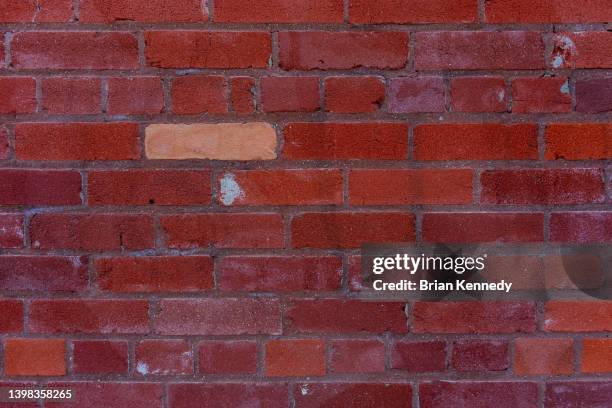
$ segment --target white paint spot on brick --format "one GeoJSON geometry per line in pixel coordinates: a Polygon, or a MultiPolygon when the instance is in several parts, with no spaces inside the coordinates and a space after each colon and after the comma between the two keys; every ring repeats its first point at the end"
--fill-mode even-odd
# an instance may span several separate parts
{"type": "Polygon", "coordinates": [[[309,385],[307,384],[305,384],[300,387],[300,391],[302,395],[308,395],[310,391],[309,389],[309,385]]]}
{"type": "Polygon", "coordinates": [[[560,55],[555,55],[553,59],[552,65],[554,68],[558,68],[562,66],[564,62],[564,60],[562,56],[560,55]]]}
{"type": "Polygon", "coordinates": [[[567,80],[560,88],[560,92],[564,94],[569,94],[570,92],[569,88],[569,84],[567,80]]]}
{"type": "Polygon", "coordinates": [[[244,198],[244,192],[236,181],[235,176],[231,173],[226,173],[220,181],[220,186],[221,200],[223,204],[227,206],[232,205],[237,198],[244,198]]]}
{"type": "Polygon", "coordinates": [[[136,371],[142,375],[147,375],[149,372],[149,368],[147,364],[143,362],[138,362],[137,364],[136,371]]]}
{"type": "Polygon", "coordinates": [[[500,90],[497,95],[498,96],[498,100],[499,102],[503,102],[505,97],[505,92],[504,90],[500,90]]]}

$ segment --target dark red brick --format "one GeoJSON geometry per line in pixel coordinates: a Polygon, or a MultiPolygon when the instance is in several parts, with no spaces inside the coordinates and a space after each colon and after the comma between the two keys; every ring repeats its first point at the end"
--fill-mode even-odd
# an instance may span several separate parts
{"type": "Polygon", "coordinates": [[[297,384],[293,393],[297,408],[317,408],[321,407],[332,408],[367,408],[374,407],[397,408],[412,408],[412,388],[411,384],[395,383],[355,383],[336,382],[332,383],[319,383],[297,384]]]}
{"type": "Polygon", "coordinates": [[[467,371],[502,371],[507,370],[509,366],[508,355],[509,351],[507,342],[503,340],[479,340],[461,339],[453,342],[452,363],[455,370],[464,372],[467,371]]]}
{"type": "Polygon", "coordinates": [[[385,347],[384,343],[378,340],[362,340],[354,339],[352,340],[334,340],[330,341],[330,369],[335,373],[380,373],[385,371],[385,347]]]}
{"type": "Polygon", "coordinates": [[[562,242],[585,243],[602,243],[612,241],[612,212],[569,212],[565,213],[552,213],[550,221],[550,237],[551,241],[562,242]]]}
{"type": "Polygon", "coordinates": [[[135,352],[136,366],[136,373],[143,376],[154,375],[182,375],[193,374],[193,369],[194,361],[191,344],[185,340],[154,340],[143,340],[136,344],[135,352]]]}
{"type": "Polygon", "coordinates": [[[217,0],[214,4],[215,22],[238,23],[341,23],[343,19],[343,0],[257,0],[249,2],[249,7],[246,7],[242,0],[217,0]]]}
{"type": "Polygon", "coordinates": [[[419,388],[419,399],[421,408],[463,407],[480,408],[491,407],[504,408],[532,408],[538,405],[538,384],[534,382],[513,382],[509,381],[481,382],[436,381],[429,383],[420,383],[419,388]]]}
{"type": "Polygon", "coordinates": [[[81,193],[81,175],[76,171],[35,170],[17,169],[1,169],[0,174],[0,205],[23,205],[27,206],[46,205],[56,206],[77,205],[82,204],[81,193]]]}
{"type": "Polygon", "coordinates": [[[88,286],[88,261],[86,257],[39,256],[17,256],[3,255],[0,259],[0,287],[9,291],[28,291],[49,292],[64,291],[77,292],[84,291],[88,286]]]}
{"type": "Polygon", "coordinates": [[[4,334],[7,333],[19,333],[23,331],[24,325],[24,309],[22,300],[4,299],[0,299],[0,309],[2,310],[2,314],[0,314],[0,333],[4,334]]]}
{"type": "Polygon", "coordinates": [[[505,112],[507,108],[508,97],[506,89],[505,81],[503,77],[456,77],[451,80],[450,88],[451,100],[451,107],[453,111],[464,112],[505,112]]]}
{"type": "Polygon", "coordinates": [[[24,248],[24,216],[20,214],[0,214],[0,248],[8,249],[17,248],[24,248]]]}
{"type": "Polygon", "coordinates": [[[389,91],[388,110],[393,113],[435,112],[441,112],[445,111],[445,96],[444,83],[442,77],[432,77],[423,76],[419,77],[395,78],[390,80],[389,87],[389,91]]]}
{"type": "Polygon", "coordinates": [[[430,372],[440,372],[446,370],[446,343],[442,341],[416,342],[399,341],[401,342],[395,342],[391,351],[391,369],[406,371],[413,373],[430,372]]]}
{"type": "Polygon", "coordinates": [[[258,358],[257,351],[257,342],[249,340],[244,340],[218,341],[210,340],[200,343],[199,348],[199,373],[204,374],[255,374],[257,370],[257,362],[258,358]]]}
{"type": "Polygon", "coordinates": [[[72,371],[77,374],[127,374],[128,368],[128,345],[126,341],[86,340],[73,340],[72,367],[72,371]]]}
{"type": "Polygon", "coordinates": [[[604,381],[581,381],[551,382],[547,383],[544,398],[545,408],[571,408],[594,407],[606,407],[610,402],[610,395],[612,395],[612,382],[603,380],[604,381]]]}
{"type": "Polygon", "coordinates": [[[268,408],[285,408],[289,405],[288,397],[287,384],[281,383],[216,383],[212,384],[178,383],[168,385],[169,407],[174,408],[196,408],[205,406],[218,407],[246,407],[252,405],[268,408]]]}
{"type": "Polygon", "coordinates": [[[612,79],[608,78],[602,78],[600,79],[594,79],[578,80],[575,85],[576,91],[576,111],[586,113],[596,113],[612,111],[612,79]]]}

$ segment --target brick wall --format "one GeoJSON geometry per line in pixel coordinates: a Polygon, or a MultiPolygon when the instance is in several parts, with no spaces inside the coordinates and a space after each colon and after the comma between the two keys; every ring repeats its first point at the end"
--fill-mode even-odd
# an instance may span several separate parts
{"type": "Polygon", "coordinates": [[[612,25],[612,2],[603,0],[0,0],[0,385],[37,384],[74,388],[77,400],[69,403],[46,403],[44,407],[415,407],[609,407],[612,400],[612,301],[407,302],[378,298],[371,302],[358,274],[358,248],[363,242],[608,243],[612,240],[612,25]]]}

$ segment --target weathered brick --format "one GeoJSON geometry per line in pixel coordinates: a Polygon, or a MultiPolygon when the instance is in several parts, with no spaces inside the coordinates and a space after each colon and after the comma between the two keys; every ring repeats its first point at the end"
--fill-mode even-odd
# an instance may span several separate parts
{"type": "Polygon", "coordinates": [[[325,170],[290,170],[250,170],[226,172],[220,175],[217,181],[220,203],[226,206],[255,205],[330,205],[341,204],[343,200],[342,181],[342,174],[340,170],[333,169],[325,170]]]}
{"type": "Polygon", "coordinates": [[[291,228],[292,247],[297,248],[356,248],[366,243],[405,242],[415,240],[414,214],[397,212],[377,213],[359,213],[337,212],[335,213],[306,213],[295,216],[292,221],[291,228]]]}
{"type": "Polygon", "coordinates": [[[250,340],[244,340],[218,341],[210,340],[199,343],[199,372],[202,374],[255,374],[257,370],[257,362],[258,358],[257,349],[257,342],[250,340]]]}
{"type": "Polygon", "coordinates": [[[161,300],[159,310],[154,319],[155,333],[170,335],[232,335],[255,334],[281,334],[280,309],[279,300],[268,298],[212,298],[210,299],[167,299],[161,300]]]}
{"type": "Polygon", "coordinates": [[[161,81],[159,77],[152,76],[148,77],[133,77],[111,78],[108,81],[108,102],[107,112],[110,114],[117,114],[132,115],[147,114],[151,115],[161,113],[164,107],[164,98],[161,81]]]}
{"type": "Polygon", "coordinates": [[[440,372],[446,370],[446,343],[442,341],[413,342],[400,341],[395,343],[391,351],[391,369],[407,371],[412,373],[431,372],[440,372]]]}
{"type": "Polygon", "coordinates": [[[34,78],[28,77],[0,77],[0,106],[0,114],[22,114],[35,112],[36,108],[36,84],[34,78]]]}
{"type": "Polygon", "coordinates": [[[163,0],[159,1],[135,0],[80,0],[80,17],[79,21],[86,23],[112,23],[118,21],[131,21],[152,23],[161,22],[201,22],[207,20],[207,15],[205,10],[199,0],[163,0]]]}
{"type": "Polygon", "coordinates": [[[602,123],[556,123],[547,125],[545,136],[546,148],[545,159],[550,160],[562,159],[569,160],[589,160],[608,159],[612,158],[612,124],[602,123]]]}
{"type": "Polygon", "coordinates": [[[67,78],[61,77],[43,78],[41,87],[42,97],[42,110],[54,114],[95,114],[101,112],[101,79],[93,77],[73,77],[67,78]]]}
{"type": "Polygon", "coordinates": [[[231,102],[233,111],[241,115],[247,115],[253,113],[256,107],[255,94],[255,88],[256,86],[255,79],[251,77],[231,77],[231,102]]]}
{"type": "Polygon", "coordinates": [[[419,385],[419,394],[420,408],[466,407],[479,407],[516,408],[531,408],[538,405],[538,384],[534,382],[515,382],[507,381],[485,382],[445,381],[437,381],[433,382],[424,382],[419,385]]]}
{"type": "Polygon", "coordinates": [[[76,340],[72,342],[73,346],[72,359],[72,371],[77,374],[127,374],[128,368],[128,343],[124,341],[88,340],[76,340]]]}
{"type": "Polygon", "coordinates": [[[538,159],[537,126],[533,124],[515,124],[509,125],[488,123],[474,124],[427,124],[415,126],[414,132],[414,156],[415,160],[436,161],[461,160],[533,160],[538,159]]]}
{"type": "Polygon", "coordinates": [[[405,302],[383,302],[360,300],[323,299],[295,299],[286,306],[284,317],[284,333],[381,333],[388,331],[395,333],[407,333],[407,319],[404,312],[405,302]]]}
{"type": "Polygon", "coordinates": [[[214,114],[222,114],[228,112],[227,87],[228,87],[226,79],[221,76],[192,75],[175,78],[172,83],[172,111],[177,114],[199,114],[203,113],[214,114]]]}
{"type": "Polygon", "coordinates": [[[276,340],[271,340],[266,343],[265,356],[265,374],[272,377],[303,376],[321,376],[325,374],[325,344],[323,340],[315,339],[280,339],[276,340]]]}
{"type": "Polygon", "coordinates": [[[343,0],[259,0],[251,1],[248,8],[241,0],[219,0],[214,3],[215,17],[215,22],[244,23],[339,23],[343,21],[343,0]]]}
{"type": "Polygon", "coordinates": [[[98,171],[90,172],[88,176],[88,201],[89,205],[196,205],[205,205],[211,202],[211,173],[206,170],[202,171],[184,170],[131,170],[129,171],[98,171]]]}
{"type": "Polygon", "coordinates": [[[319,257],[263,256],[252,257],[238,256],[224,257],[218,266],[220,289],[230,291],[268,292],[301,291],[333,291],[340,289],[342,270],[342,258],[330,256],[319,257]]]}
{"type": "Polygon", "coordinates": [[[278,32],[279,42],[279,66],[285,70],[306,70],[321,69],[325,70],[342,69],[350,69],[362,67],[376,69],[401,69],[406,65],[408,54],[408,34],[403,32],[351,32],[291,31],[291,32],[278,32]]]}
{"type": "Polygon", "coordinates": [[[549,63],[552,68],[570,68],[574,69],[595,68],[608,68],[612,67],[612,52],[607,45],[612,39],[612,33],[604,31],[598,32],[588,32],[565,32],[556,34],[551,38],[553,49],[549,59],[549,63]]]}
{"type": "Polygon", "coordinates": [[[459,243],[482,242],[535,242],[542,241],[544,237],[544,217],[542,213],[425,213],[423,217],[423,241],[438,243],[442,242],[459,243]]]}
{"type": "Polygon", "coordinates": [[[88,262],[86,257],[38,256],[27,255],[21,256],[3,255],[0,259],[0,287],[9,291],[27,291],[50,292],[62,291],[77,292],[84,291],[88,285],[88,262]]]}
{"type": "Polygon", "coordinates": [[[593,407],[604,407],[609,404],[612,391],[612,382],[608,381],[575,381],[557,382],[549,382],[546,387],[544,400],[546,408],[570,408],[593,407]]]}
{"type": "Polygon", "coordinates": [[[407,125],[400,123],[290,123],[283,128],[284,140],[283,157],[292,160],[341,160],[358,159],[381,160],[403,160],[407,158],[408,142],[408,129],[407,125]]]}
{"type": "Polygon", "coordinates": [[[76,171],[35,170],[21,169],[2,169],[0,172],[0,205],[23,205],[27,206],[44,205],[60,206],[67,205],[76,205],[81,204],[81,175],[76,171]]]}
{"type": "Polygon", "coordinates": [[[514,372],[519,375],[567,375],[573,372],[573,339],[537,338],[520,338],[515,340],[514,346],[515,350],[514,359],[514,372]]]}
{"type": "Polygon", "coordinates": [[[0,308],[3,312],[0,316],[0,333],[4,334],[7,333],[19,333],[23,331],[24,323],[24,308],[22,300],[4,299],[0,299],[0,308]]]}
{"type": "Polygon", "coordinates": [[[100,250],[119,250],[123,249],[138,250],[154,248],[154,229],[152,216],[141,214],[76,214],[45,213],[35,215],[30,221],[30,234],[33,247],[37,249],[68,249],[92,251],[100,250]]]}
{"type": "Polygon", "coordinates": [[[552,213],[550,221],[550,237],[551,241],[562,242],[587,243],[602,243],[612,241],[612,212],[580,212],[552,213]]]}
{"type": "Polygon", "coordinates": [[[461,372],[470,371],[502,371],[507,370],[509,366],[508,357],[509,350],[507,341],[501,340],[480,340],[460,339],[453,342],[452,363],[454,369],[461,372]]]}
{"type": "Polygon", "coordinates": [[[110,382],[106,381],[53,382],[48,384],[48,387],[53,388],[69,389],[73,390],[74,399],[58,402],[51,402],[47,401],[47,405],[54,408],[120,408],[124,407],[137,408],[162,408],[164,403],[164,392],[163,385],[159,383],[141,383],[133,381],[127,382],[110,382]]]}
{"type": "Polygon", "coordinates": [[[606,338],[589,338],[583,340],[581,358],[582,363],[580,369],[581,372],[586,373],[612,373],[612,339],[606,338]]]}
{"type": "Polygon", "coordinates": [[[265,77],[261,79],[261,95],[262,111],[267,112],[312,112],[320,109],[319,77],[265,77]]]}
{"type": "Polygon", "coordinates": [[[69,0],[2,0],[2,6],[3,10],[0,16],[0,22],[5,23],[40,23],[63,22],[67,22],[71,20],[73,13],[73,2],[69,0]]]}
{"type": "Polygon", "coordinates": [[[180,31],[146,31],[145,36],[146,47],[145,54],[148,65],[160,68],[266,68],[272,51],[270,33],[262,32],[180,31]]]}
{"type": "Polygon", "coordinates": [[[331,383],[319,383],[297,384],[293,393],[297,408],[315,408],[319,407],[334,408],[352,407],[357,408],[379,407],[392,408],[412,408],[412,385],[405,383],[356,383],[335,382],[331,383]]]}
{"type": "Polygon", "coordinates": [[[150,159],[170,159],[174,160],[195,159],[228,160],[271,160],[276,158],[277,139],[275,130],[270,124],[261,122],[240,123],[196,124],[189,125],[181,124],[162,124],[150,125],[146,128],[145,145],[146,156],[150,159]]]}
{"type": "Polygon", "coordinates": [[[85,69],[106,69],[113,70],[138,68],[138,43],[136,38],[133,34],[125,32],[61,31],[41,31],[39,32],[20,32],[15,34],[11,42],[12,65],[18,69],[53,69],[62,70],[85,69]]]}
{"type": "Polygon", "coordinates": [[[544,330],[554,332],[581,332],[612,331],[612,321],[610,317],[612,314],[612,301],[550,301],[546,304],[545,311],[544,330]]]}
{"type": "Polygon", "coordinates": [[[117,257],[96,259],[95,263],[98,279],[98,286],[103,290],[115,292],[195,292],[207,290],[213,288],[213,262],[211,257],[205,256],[184,256],[180,257],[170,256],[160,257],[117,257]]]}
{"type": "Polygon", "coordinates": [[[534,304],[530,302],[510,301],[488,302],[417,302],[412,309],[413,319],[413,330],[417,333],[512,333],[519,332],[530,333],[535,331],[536,327],[534,304]]]}
{"type": "Polygon", "coordinates": [[[523,78],[518,78],[512,81],[512,111],[518,113],[532,113],[549,112],[558,113],[571,111],[572,98],[570,94],[569,83],[567,77],[540,77],[536,78],[528,77],[523,78]]]}
{"type": "Polygon", "coordinates": [[[330,341],[330,369],[335,373],[381,373],[385,371],[385,347],[384,343],[378,340],[360,340],[354,339],[352,340],[334,340],[330,341]]]}
{"type": "Polygon", "coordinates": [[[4,374],[8,376],[61,376],[66,374],[66,361],[65,357],[66,349],[65,339],[34,339],[8,338],[4,344],[4,374]]]}
{"type": "Polygon", "coordinates": [[[595,113],[612,111],[612,78],[595,78],[593,79],[578,80],[575,85],[576,91],[576,111],[587,113],[595,113]]]}
{"type": "Polygon", "coordinates": [[[153,375],[185,375],[193,373],[193,364],[194,359],[190,343],[184,340],[144,340],[137,343],[135,349],[136,369],[136,373],[144,376],[153,375]]]}
{"type": "Polygon", "coordinates": [[[140,158],[138,123],[81,123],[18,123],[15,128],[15,153],[18,159],[46,161],[55,160],[85,160],[89,161],[106,160],[135,160],[140,158]]]}
{"type": "Polygon", "coordinates": [[[389,88],[389,93],[388,110],[393,113],[433,112],[443,112],[445,109],[445,95],[443,79],[440,77],[430,77],[423,76],[419,77],[399,78],[390,79],[389,88]]]}
{"type": "Polygon", "coordinates": [[[604,0],[588,0],[581,3],[577,3],[569,0],[541,0],[537,2],[533,2],[528,0],[488,0],[485,4],[485,17],[487,22],[496,23],[575,23],[606,22],[612,20],[612,6],[604,0]]]}
{"type": "Polygon", "coordinates": [[[24,216],[19,214],[0,214],[0,248],[6,249],[19,248],[24,248],[24,216]]]}
{"type": "Polygon", "coordinates": [[[161,226],[166,236],[166,243],[168,247],[185,249],[192,248],[213,246],[219,248],[278,248],[283,247],[283,220],[280,214],[267,213],[249,214],[232,213],[220,214],[202,214],[165,216],[161,217],[161,226]]]}
{"type": "Polygon", "coordinates": [[[352,205],[386,205],[409,204],[468,204],[472,202],[472,185],[473,171],[468,169],[435,169],[361,170],[357,169],[350,172],[349,181],[349,200],[352,205]]]}
{"type": "Polygon", "coordinates": [[[255,404],[267,408],[286,408],[289,403],[288,399],[287,384],[281,383],[260,383],[212,383],[206,384],[198,383],[172,384],[168,385],[169,403],[170,408],[194,408],[203,406],[226,407],[234,407],[247,406],[255,404]]]}
{"type": "Polygon", "coordinates": [[[503,77],[458,77],[451,79],[450,85],[451,105],[452,111],[465,112],[505,112],[507,108],[508,98],[506,90],[505,81],[503,77]]]}
{"type": "Polygon", "coordinates": [[[416,46],[415,65],[417,70],[485,70],[502,69],[507,70],[544,69],[544,44],[539,32],[508,31],[500,32],[452,31],[447,32],[437,31],[416,33],[416,46]]]}
{"type": "Polygon", "coordinates": [[[385,85],[384,78],[371,76],[355,77],[332,77],[325,79],[325,110],[334,113],[361,113],[374,112],[379,110],[385,98],[385,85]]]}
{"type": "Polygon", "coordinates": [[[351,0],[349,11],[351,23],[360,24],[379,24],[390,23],[399,24],[422,23],[465,23],[476,22],[478,18],[478,5],[476,0],[459,0],[450,2],[442,0],[351,0]]]}
{"type": "Polygon", "coordinates": [[[503,204],[507,205],[520,204],[572,204],[595,203],[603,202],[605,198],[605,192],[602,172],[598,169],[587,169],[541,169],[519,170],[496,170],[486,171],[481,174],[481,182],[482,186],[481,201],[488,204],[503,204]]]}

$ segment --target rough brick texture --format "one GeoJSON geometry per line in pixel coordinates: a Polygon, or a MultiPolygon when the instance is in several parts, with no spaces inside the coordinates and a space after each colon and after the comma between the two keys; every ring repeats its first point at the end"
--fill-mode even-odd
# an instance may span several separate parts
{"type": "Polygon", "coordinates": [[[465,300],[407,299],[402,292],[377,292],[372,287],[374,277],[361,270],[363,244],[460,245],[488,255],[486,277],[510,279],[520,288],[574,289],[580,283],[596,285],[611,259],[575,252],[576,247],[608,251],[612,240],[612,1],[601,0],[0,0],[0,385],[73,388],[75,400],[12,404],[0,402],[0,407],[111,408],[373,408],[609,408],[612,394],[612,300],[604,298],[528,299],[506,297],[465,300]]]}

